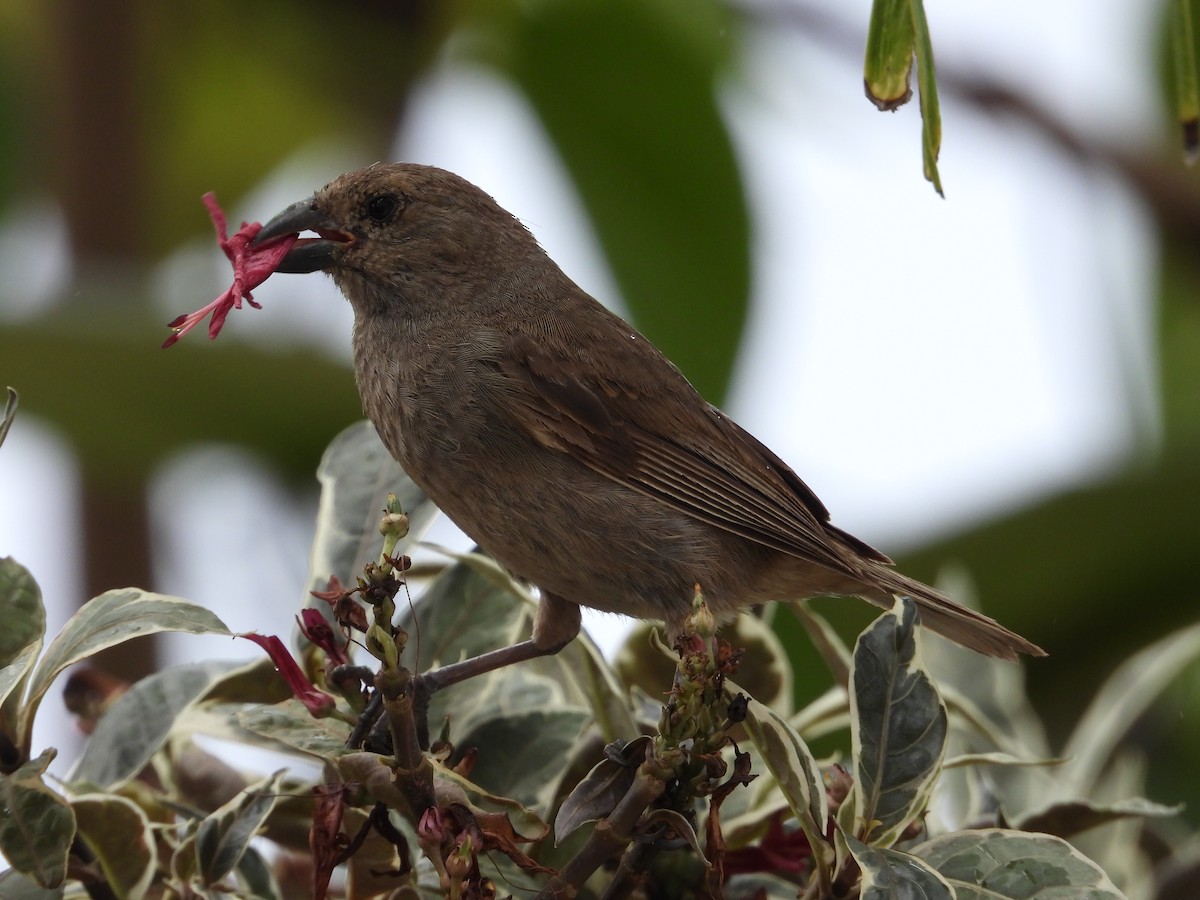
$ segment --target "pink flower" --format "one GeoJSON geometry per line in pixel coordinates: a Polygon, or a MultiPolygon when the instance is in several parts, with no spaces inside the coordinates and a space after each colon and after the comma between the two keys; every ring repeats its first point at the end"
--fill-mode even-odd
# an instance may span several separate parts
{"type": "Polygon", "coordinates": [[[237,635],[254,642],[266,651],[275,665],[277,670],[291,689],[296,698],[302,702],[313,717],[321,718],[329,715],[335,708],[335,699],[313,686],[278,636],[263,636],[256,633],[244,633],[237,635]]]}
{"type": "Polygon", "coordinates": [[[232,285],[211,303],[190,314],[178,317],[167,325],[173,332],[162,345],[164,349],[172,345],[211,313],[209,332],[210,340],[217,337],[230,310],[241,307],[243,298],[254,308],[261,308],[250,292],[273,274],[298,238],[296,234],[284,235],[254,246],[250,244],[262,228],[261,223],[243,223],[239,231],[231,237],[227,237],[227,220],[213,193],[209,191],[203,198],[218,236],[218,243],[233,266],[234,274],[232,285]]]}

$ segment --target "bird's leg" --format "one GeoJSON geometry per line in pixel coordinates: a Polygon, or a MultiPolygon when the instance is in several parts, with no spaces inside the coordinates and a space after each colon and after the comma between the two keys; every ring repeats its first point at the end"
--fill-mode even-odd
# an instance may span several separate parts
{"type": "Polygon", "coordinates": [[[418,724],[418,738],[423,749],[428,747],[428,732],[427,713],[429,701],[434,693],[453,684],[518,663],[541,657],[558,654],[580,632],[580,607],[553,594],[543,593],[537,609],[532,638],[507,647],[494,650],[414,676],[411,680],[414,713],[418,724]]]}

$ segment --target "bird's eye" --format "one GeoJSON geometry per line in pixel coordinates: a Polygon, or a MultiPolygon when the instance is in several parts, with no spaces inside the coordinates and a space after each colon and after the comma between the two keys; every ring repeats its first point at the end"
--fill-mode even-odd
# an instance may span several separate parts
{"type": "Polygon", "coordinates": [[[400,205],[398,198],[392,194],[381,194],[372,197],[368,200],[365,209],[367,216],[377,223],[384,224],[391,220],[395,215],[400,205]]]}

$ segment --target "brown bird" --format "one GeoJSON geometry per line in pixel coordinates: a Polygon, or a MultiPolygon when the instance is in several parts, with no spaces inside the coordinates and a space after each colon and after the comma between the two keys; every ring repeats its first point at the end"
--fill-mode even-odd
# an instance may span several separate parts
{"type": "Polygon", "coordinates": [[[378,164],[342,176],[266,224],[256,242],[309,230],[320,237],[298,240],[279,268],[283,272],[327,271],[354,308],[354,373],[366,413],[390,452],[445,513],[498,562],[542,591],[531,642],[489,655],[488,667],[559,650],[579,632],[579,606],[663,621],[673,633],[681,629],[698,584],[719,622],[729,620],[741,609],[769,601],[852,594],[889,609],[899,594],[916,601],[924,625],[964,646],[991,656],[1045,655],[1037,645],[893,569],[887,556],[831,524],[824,504],[780,458],[704,399],[655,345],[573,283],[545,253],[530,232],[480,188],[449,172],[417,164],[378,164]]]}

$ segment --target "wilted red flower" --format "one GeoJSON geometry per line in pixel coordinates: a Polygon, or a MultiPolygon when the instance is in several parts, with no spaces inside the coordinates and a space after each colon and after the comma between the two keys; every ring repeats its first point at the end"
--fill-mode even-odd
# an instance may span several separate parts
{"type": "Polygon", "coordinates": [[[760,872],[770,872],[796,874],[807,870],[813,852],[803,831],[799,829],[788,831],[783,828],[784,813],[780,812],[768,819],[768,829],[758,845],[741,848],[726,852],[724,859],[724,873],[727,878],[737,874],[760,872]]]}
{"type": "Polygon", "coordinates": [[[313,644],[322,650],[334,665],[349,664],[349,659],[345,651],[345,645],[330,626],[321,612],[317,609],[310,607],[302,610],[297,620],[301,633],[313,644]]]}
{"type": "Polygon", "coordinates": [[[333,610],[335,619],[340,625],[365,633],[369,626],[365,611],[360,603],[355,601],[353,595],[358,592],[358,588],[347,589],[334,574],[330,577],[326,591],[310,591],[311,596],[329,603],[333,610]]]}
{"type": "Polygon", "coordinates": [[[336,704],[334,698],[313,686],[278,636],[265,636],[254,633],[243,633],[238,635],[254,642],[266,651],[297,699],[301,701],[313,716],[319,718],[327,716],[334,710],[336,704]]]}
{"type": "Polygon", "coordinates": [[[266,280],[280,264],[299,236],[291,234],[272,239],[254,247],[250,244],[262,228],[261,223],[243,223],[239,231],[231,237],[227,237],[227,220],[213,193],[209,191],[203,198],[217,233],[219,245],[233,266],[234,274],[232,285],[211,303],[190,314],[181,316],[168,323],[173,332],[161,345],[164,349],[172,345],[211,313],[209,339],[216,339],[230,310],[241,307],[243,298],[256,309],[261,307],[252,297],[251,291],[266,280]]]}

